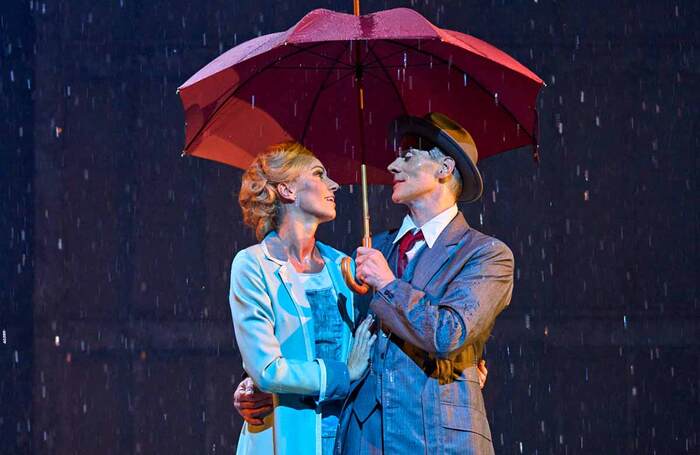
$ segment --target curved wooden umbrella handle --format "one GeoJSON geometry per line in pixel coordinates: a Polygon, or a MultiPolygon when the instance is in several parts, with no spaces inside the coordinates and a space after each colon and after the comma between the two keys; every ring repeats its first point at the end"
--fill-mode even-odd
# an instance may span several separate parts
{"type": "Polygon", "coordinates": [[[365,283],[360,282],[356,281],[352,273],[351,269],[352,259],[348,257],[344,257],[341,262],[341,270],[345,281],[348,286],[354,293],[362,295],[366,294],[369,290],[369,286],[365,283]]]}
{"type": "MultiPolygon", "coordinates": [[[[352,259],[349,257],[344,257],[341,262],[341,269],[345,282],[352,291],[358,294],[363,295],[369,292],[370,286],[366,283],[356,280],[352,272],[352,259]]],[[[368,236],[363,238],[362,244],[366,247],[371,247],[371,237],[368,236]]]]}

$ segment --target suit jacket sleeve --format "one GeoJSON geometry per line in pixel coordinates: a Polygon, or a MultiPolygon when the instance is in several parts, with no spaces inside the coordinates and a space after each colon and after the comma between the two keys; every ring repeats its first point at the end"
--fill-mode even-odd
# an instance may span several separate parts
{"type": "Polygon", "coordinates": [[[262,268],[255,258],[243,251],[234,258],[231,270],[230,304],[236,339],[242,358],[244,368],[261,390],[273,393],[289,393],[313,396],[320,401],[344,398],[349,391],[349,374],[345,363],[319,359],[309,360],[288,358],[282,355],[280,343],[275,334],[275,318],[270,297],[264,282],[262,268]]]}
{"type": "Polygon", "coordinates": [[[494,240],[479,247],[468,260],[460,272],[448,285],[443,295],[435,296],[413,287],[410,283],[400,280],[394,281],[377,292],[372,300],[370,307],[393,333],[402,339],[440,358],[446,358],[466,344],[471,344],[491,327],[497,315],[509,304],[512,293],[514,260],[511,250],[502,242],[494,240]]]}

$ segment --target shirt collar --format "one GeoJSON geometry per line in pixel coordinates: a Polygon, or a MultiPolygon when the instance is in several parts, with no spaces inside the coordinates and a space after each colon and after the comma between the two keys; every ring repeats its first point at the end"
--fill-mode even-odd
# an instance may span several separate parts
{"type": "MultiPolygon", "coordinates": [[[[437,239],[442,232],[458,213],[458,206],[455,204],[437,215],[427,222],[420,228],[427,244],[429,248],[432,248],[437,239]]],[[[410,215],[406,215],[403,220],[401,227],[400,227],[396,236],[393,241],[393,243],[397,243],[407,232],[417,229],[417,227],[412,219],[410,215]]]]}

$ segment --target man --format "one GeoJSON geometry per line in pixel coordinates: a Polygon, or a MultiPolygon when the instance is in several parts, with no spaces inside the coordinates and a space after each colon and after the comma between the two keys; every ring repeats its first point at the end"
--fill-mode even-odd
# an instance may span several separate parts
{"type": "Polygon", "coordinates": [[[469,133],[444,115],[432,113],[422,118],[404,116],[397,120],[394,131],[401,144],[401,155],[387,167],[394,176],[392,201],[408,206],[409,212],[398,230],[381,233],[373,238],[375,248],[358,248],[356,275],[376,289],[368,306],[381,322],[380,336],[376,342],[368,375],[351,393],[341,419],[341,426],[337,436],[336,451],[343,454],[402,453],[494,453],[479,384],[478,362],[497,315],[509,304],[513,285],[513,255],[504,244],[469,227],[456,205],[457,201],[472,202],[481,196],[483,185],[477,166],[477,149],[469,133]]]}
{"type": "Polygon", "coordinates": [[[513,284],[513,255],[506,245],[469,227],[456,205],[457,201],[473,202],[481,196],[483,185],[477,166],[477,149],[469,133],[444,115],[433,113],[423,118],[403,117],[396,122],[397,137],[401,140],[401,155],[387,167],[394,176],[392,202],[408,206],[409,212],[398,231],[385,232],[374,237],[374,248],[359,248],[356,255],[357,276],[376,289],[369,306],[381,322],[381,335],[375,344],[370,371],[366,379],[351,395],[337,439],[337,447],[342,454],[392,453],[491,454],[493,449],[478,378],[477,364],[496,317],[510,302],[513,284]]]}

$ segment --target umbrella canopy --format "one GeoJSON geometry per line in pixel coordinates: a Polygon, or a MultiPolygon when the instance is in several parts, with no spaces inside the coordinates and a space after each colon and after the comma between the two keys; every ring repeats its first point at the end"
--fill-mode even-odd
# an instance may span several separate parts
{"type": "Polygon", "coordinates": [[[438,28],[412,9],[399,8],[361,16],[357,16],[320,9],[312,11],[287,31],[262,36],[232,48],[201,69],[179,88],[186,115],[186,145],[183,153],[246,168],[256,155],[272,144],[291,139],[299,141],[312,150],[327,167],[332,178],[343,184],[360,182],[360,163],[366,163],[369,182],[390,184],[391,178],[385,168],[395,155],[396,145],[388,141],[390,122],[399,115],[422,116],[428,112],[441,112],[464,126],[473,136],[481,158],[537,142],[536,97],[543,83],[541,79],[510,56],[485,42],[466,34],[438,28]],[[362,109],[358,111],[358,89],[362,89],[362,109]]]}

